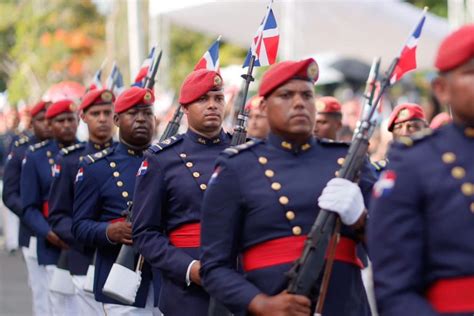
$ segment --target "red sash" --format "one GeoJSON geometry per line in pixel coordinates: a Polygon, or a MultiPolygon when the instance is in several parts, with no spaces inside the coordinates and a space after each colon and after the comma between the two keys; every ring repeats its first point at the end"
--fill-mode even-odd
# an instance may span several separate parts
{"type": "MultiPolygon", "coordinates": [[[[267,241],[252,247],[244,252],[243,257],[243,268],[245,272],[281,264],[291,263],[298,259],[302,253],[306,236],[289,236],[267,241]]],[[[356,254],[356,243],[351,239],[341,236],[336,248],[334,260],[340,261],[355,265],[360,268],[364,266],[356,254]]]]}
{"type": "Polygon", "coordinates": [[[187,224],[183,224],[169,233],[169,239],[172,245],[178,248],[195,248],[200,247],[200,230],[201,228],[200,223],[191,223],[187,224]]]}
{"type": "Polygon", "coordinates": [[[436,311],[440,313],[474,313],[474,276],[464,277],[440,280],[433,284],[426,293],[426,297],[436,311]]]}
{"type": "Polygon", "coordinates": [[[42,207],[42,213],[45,218],[48,218],[49,214],[49,206],[48,201],[44,201],[42,207]]]}

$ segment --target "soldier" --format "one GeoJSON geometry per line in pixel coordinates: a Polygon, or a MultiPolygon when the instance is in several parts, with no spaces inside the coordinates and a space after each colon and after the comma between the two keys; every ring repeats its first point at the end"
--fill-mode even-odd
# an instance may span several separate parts
{"type": "MultiPolygon", "coordinates": [[[[50,131],[45,115],[47,102],[41,101],[31,109],[32,123],[34,134],[32,137],[24,136],[15,141],[12,150],[7,159],[3,180],[3,193],[2,198],[5,205],[21,219],[23,212],[20,193],[20,180],[22,161],[29,146],[45,140],[50,137],[50,131]]],[[[49,315],[47,290],[45,291],[47,282],[46,275],[38,264],[36,252],[36,239],[26,225],[20,220],[19,237],[19,246],[21,247],[25,260],[28,273],[28,283],[32,291],[33,315],[49,315]]]]}
{"type": "Polygon", "coordinates": [[[472,162],[474,144],[474,23],[459,29],[444,39],[438,51],[435,65],[439,71],[438,76],[433,83],[434,92],[441,103],[451,107],[454,121],[433,131],[428,130],[411,138],[404,138],[392,145],[389,156],[391,164],[374,187],[374,197],[371,207],[368,235],[369,248],[373,264],[376,299],[380,314],[385,316],[406,315],[434,316],[439,315],[472,315],[474,311],[474,208],[474,166],[472,162]]]}
{"type": "Polygon", "coordinates": [[[322,97],[316,100],[315,107],[316,105],[316,116],[314,128],[314,135],[319,138],[324,138],[328,139],[337,140],[337,136],[342,127],[342,118],[341,105],[337,99],[333,97],[328,96],[322,97]]]}
{"type": "Polygon", "coordinates": [[[231,139],[222,129],[222,124],[225,102],[222,87],[222,79],[218,72],[202,69],[193,72],[187,76],[181,88],[179,101],[187,118],[189,126],[187,132],[152,146],[139,172],[134,200],[133,229],[133,237],[137,248],[153,267],[162,271],[163,281],[162,292],[160,298],[160,309],[166,316],[197,315],[207,315],[209,297],[202,287],[199,272],[200,265],[199,258],[200,236],[201,202],[216,159],[219,153],[229,145],[231,139]]]}
{"type": "Polygon", "coordinates": [[[248,115],[247,134],[249,138],[256,139],[264,139],[268,135],[269,129],[268,122],[265,113],[262,112],[260,105],[262,98],[259,96],[254,96],[246,103],[246,111],[248,111],[248,115]]]}
{"type": "Polygon", "coordinates": [[[52,275],[59,256],[60,249],[66,249],[67,245],[53,232],[47,221],[49,211],[48,202],[48,195],[52,179],[52,168],[55,162],[54,158],[60,149],[68,146],[76,142],[76,133],[78,122],[74,103],[70,100],[61,100],[49,106],[45,115],[51,130],[54,140],[46,140],[31,146],[24,159],[21,175],[20,189],[23,212],[22,220],[33,232],[37,240],[37,260],[43,274],[47,276],[48,284],[42,284],[44,293],[48,291],[50,307],[49,315],[65,315],[74,303],[69,297],[48,290],[52,275]]]}
{"type": "Polygon", "coordinates": [[[85,156],[106,149],[112,145],[113,123],[113,103],[115,99],[111,91],[104,89],[90,90],[84,97],[79,109],[82,120],[87,124],[89,135],[89,141],[61,149],[60,153],[54,166],[54,178],[50,190],[49,201],[50,211],[48,220],[54,232],[72,248],[68,252],[68,264],[69,272],[73,275],[73,279],[79,311],[69,311],[90,315],[103,315],[102,307],[91,294],[83,290],[88,267],[92,260],[94,249],[85,246],[75,240],[71,233],[74,193],[74,182],[80,161],[85,156]]]}
{"type": "MultiPolygon", "coordinates": [[[[397,140],[408,137],[429,127],[428,126],[423,109],[420,105],[412,103],[404,103],[396,106],[393,110],[388,121],[388,131],[392,133],[393,140],[397,140]]],[[[379,175],[386,168],[389,162],[389,159],[385,158],[381,160],[372,162],[374,167],[379,175]]]]}
{"type": "MultiPolygon", "coordinates": [[[[345,225],[336,252],[334,265],[323,315],[332,316],[371,315],[360,272],[361,263],[356,254],[357,232],[362,229],[365,210],[363,195],[358,185],[344,179],[332,179],[347,153],[348,144],[319,140],[313,137],[315,114],[313,85],[318,76],[318,66],[312,58],[300,61],[285,61],[272,66],[264,75],[258,92],[263,97],[262,108],[267,115],[271,131],[266,141],[253,141],[224,151],[219,158],[205,195],[202,207],[201,254],[201,276],[205,287],[209,293],[235,313],[258,315],[310,315],[312,302],[305,296],[289,294],[284,291],[287,286],[286,273],[301,254],[306,237],[318,213],[317,198],[320,207],[339,213],[345,225]],[[235,271],[233,267],[237,257],[241,257],[244,274],[235,271]]],[[[368,161],[361,176],[361,189],[366,195],[372,187],[374,175],[368,161]]]]}
{"type": "Polygon", "coordinates": [[[91,247],[97,248],[97,255],[95,265],[94,294],[97,301],[102,303],[107,315],[153,315],[154,311],[153,292],[159,293],[159,283],[153,291],[152,273],[148,264],[143,265],[142,278],[135,301],[134,305],[126,305],[101,293],[112,266],[116,260],[122,244],[131,245],[132,239],[131,224],[125,221],[124,211],[132,200],[134,191],[136,174],[143,159],[143,151],[150,145],[155,127],[155,121],[153,113],[154,96],[152,90],[136,87],[132,87],[121,94],[115,103],[114,123],[119,129],[120,142],[114,147],[107,148],[95,154],[85,156],[75,177],[74,205],[72,229],[73,237],[79,242],[91,247]]]}

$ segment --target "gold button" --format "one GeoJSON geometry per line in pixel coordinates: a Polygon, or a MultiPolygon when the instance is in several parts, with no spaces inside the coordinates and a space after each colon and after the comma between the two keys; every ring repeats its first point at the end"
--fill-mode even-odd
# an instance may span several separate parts
{"type": "Polygon", "coordinates": [[[449,164],[453,163],[456,159],[456,155],[454,153],[450,152],[447,152],[442,155],[442,161],[447,164],[449,164]]]}
{"type": "Polygon", "coordinates": [[[116,163],[114,162],[110,162],[109,165],[111,168],[115,168],[116,167],[116,163]]]}
{"type": "Polygon", "coordinates": [[[474,202],[472,202],[470,206],[470,209],[473,214],[474,212],[474,202]]]}
{"type": "Polygon", "coordinates": [[[288,197],[284,196],[281,196],[279,199],[280,204],[285,205],[286,205],[290,202],[289,201],[288,197]]]}
{"type": "Polygon", "coordinates": [[[205,184],[200,184],[200,189],[204,191],[205,190],[207,189],[207,185],[205,184]]]}
{"type": "Polygon", "coordinates": [[[270,169],[266,169],[268,170],[265,170],[265,176],[270,177],[270,178],[274,176],[274,171],[270,169]]]}
{"type": "Polygon", "coordinates": [[[309,149],[310,147],[311,149],[311,145],[307,143],[303,145],[302,144],[301,148],[304,152],[305,151],[309,149]]]}
{"type": "Polygon", "coordinates": [[[337,163],[342,166],[345,160],[345,159],[341,157],[342,158],[338,158],[337,161],[337,163]]]}
{"type": "Polygon", "coordinates": [[[117,181],[117,183],[116,183],[118,187],[122,187],[124,185],[122,181],[117,181]]]}
{"type": "Polygon", "coordinates": [[[50,160],[49,158],[49,164],[53,165],[55,162],[54,163],[54,159],[51,158],[50,160]]]}
{"type": "Polygon", "coordinates": [[[135,151],[130,149],[129,148],[127,152],[131,155],[135,155],[135,151]]]}
{"type": "Polygon", "coordinates": [[[281,146],[284,148],[288,149],[292,149],[292,144],[285,141],[283,141],[282,143],[281,141],[281,146]]]}
{"type": "Polygon", "coordinates": [[[474,128],[469,127],[465,129],[465,134],[467,137],[474,138],[474,128]]]}
{"type": "Polygon", "coordinates": [[[191,162],[187,162],[186,165],[186,167],[190,168],[193,167],[193,163],[191,162]]]}
{"type": "Polygon", "coordinates": [[[197,178],[201,175],[200,174],[199,172],[193,172],[192,176],[193,174],[193,177],[197,178]]]}
{"type": "Polygon", "coordinates": [[[113,176],[115,177],[119,177],[120,173],[118,171],[114,171],[116,172],[113,172],[113,176]]]}
{"type": "Polygon", "coordinates": [[[130,195],[128,193],[127,191],[123,191],[122,194],[123,197],[126,198],[130,195]]]}
{"type": "Polygon", "coordinates": [[[339,177],[339,171],[336,171],[335,174],[336,177],[339,177]]]}
{"type": "Polygon", "coordinates": [[[101,148],[100,145],[96,144],[94,146],[95,149],[100,149],[101,148]]]}
{"type": "Polygon", "coordinates": [[[47,151],[46,153],[47,157],[51,157],[52,154],[51,151],[47,151]]]}
{"type": "Polygon", "coordinates": [[[267,163],[268,161],[269,160],[265,157],[262,156],[258,158],[259,163],[263,165],[267,163]]]}
{"type": "Polygon", "coordinates": [[[287,211],[286,214],[286,218],[291,221],[292,220],[295,218],[295,213],[292,211],[287,211]]]}
{"type": "Polygon", "coordinates": [[[456,179],[461,179],[465,176],[465,172],[464,168],[460,167],[454,167],[451,172],[453,177],[456,179]]]}
{"type": "Polygon", "coordinates": [[[405,145],[405,146],[409,147],[413,146],[413,142],[414,143],[412,139],[408,137],[401,137],[398,141],[405,145]]]}
{"type": "Polygon", "coordinates": [[[295,235],[301,235],[302,231],[301,227],[297,226],[294,226],[292,229],[292,233],[295,235]]]}
{"type": "Polygon", "coordinates": [[[280,190],[281,188],[281,184],[277,182],[274,182],[271,184],[271,188],[274,190],[280,190]]]}
{"type": "Polygon", "coordinates": [[[461,189],[462,193],[467,196],[470,196],[474,194],[474,185],[470,183],[467,182],[462,184],[461,189]]]}
{"type": "Polygon", "coordinates": [[[185,158],[188,156],[184,153],[181,153],[180,156],[181,158],[185,158]]]}

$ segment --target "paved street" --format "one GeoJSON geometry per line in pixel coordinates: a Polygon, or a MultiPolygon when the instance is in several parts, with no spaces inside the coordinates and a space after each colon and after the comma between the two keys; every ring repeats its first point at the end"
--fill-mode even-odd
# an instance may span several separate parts
{"type": "Polygon", "coordinates": [[[31,296],[27,282],[27,276],[25,263],[21,254],[18,250],[14,255],[9,255],[0,246],[0,316],[31,316],[31,296]]]}

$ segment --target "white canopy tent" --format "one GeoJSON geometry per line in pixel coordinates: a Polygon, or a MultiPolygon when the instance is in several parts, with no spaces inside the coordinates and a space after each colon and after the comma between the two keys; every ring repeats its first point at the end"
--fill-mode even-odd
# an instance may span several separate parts
{"type": "MultiPolygon", "coordinates": [[[[368,63],[376,56],[382,56],[383,65],[387,67],[391,60],[397,55],[420,18],[422,10],[411,5],[397,0],[274,0],[273,7],[280,30],[280,40],[279,59],[295,59],[322,54],[336,54],[340,56],[357,58],[368,63]]],[[[215,36],[222,35],[224,40],[234,43],[243,47],[248,47],[261,20],[265,13],[268,0],[178,0],[172,1],[164,0],[150,1],[150,16],[163,18],[180,25],[215,36]]],[[[446,20],[429,13],[418,47],[418,68],[430,68],[433,64],[436,51],[441,40],[450,31],[446,20]]]]}

